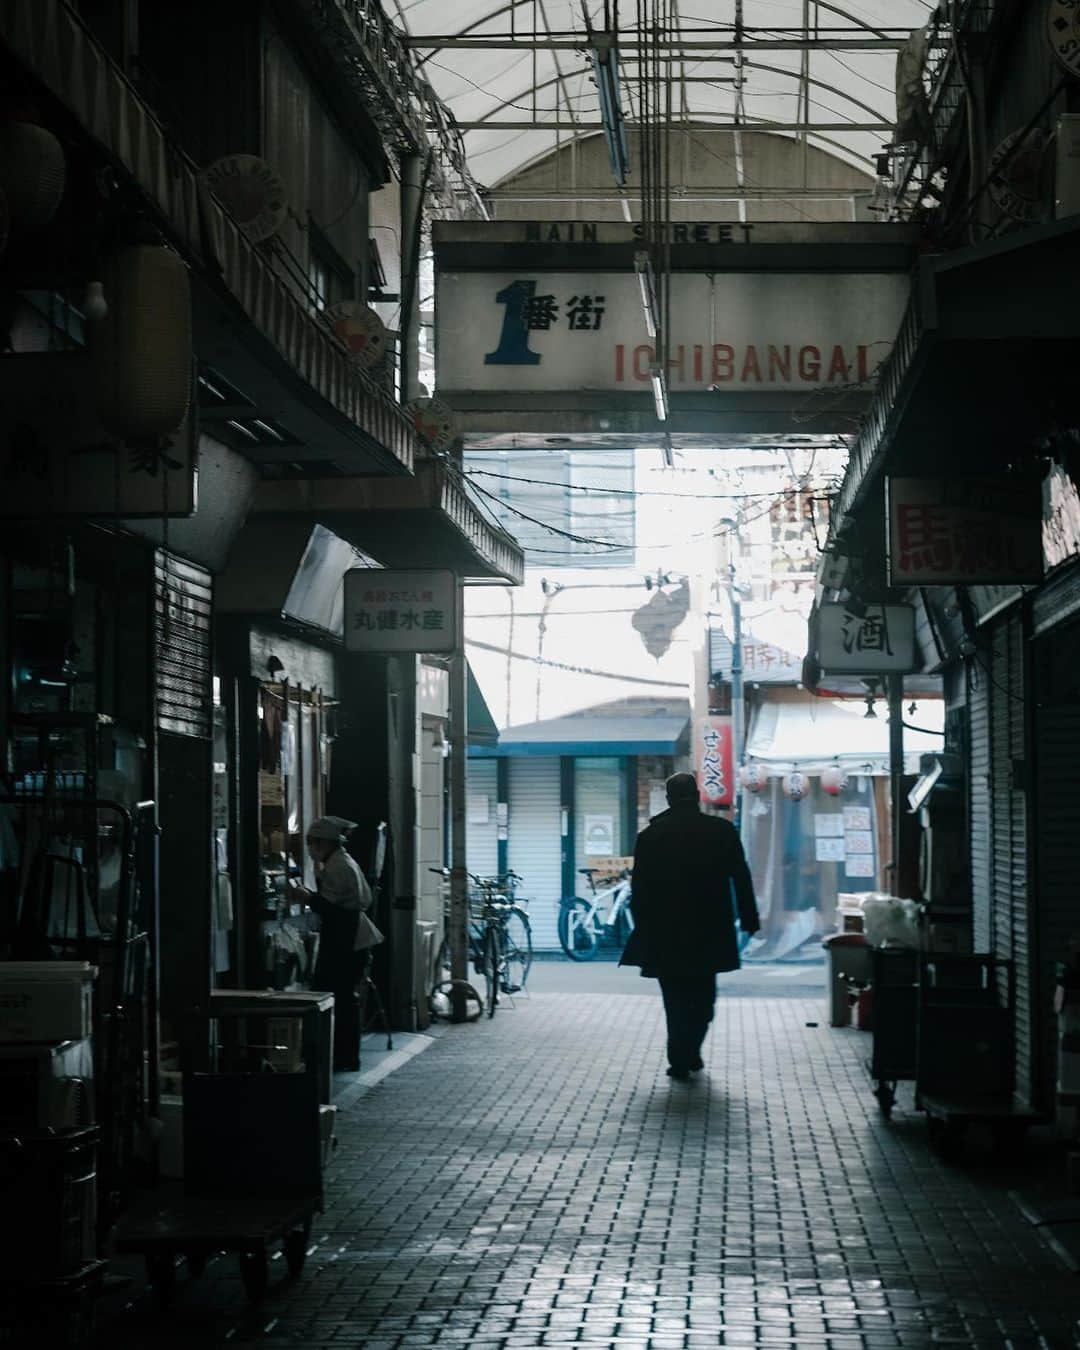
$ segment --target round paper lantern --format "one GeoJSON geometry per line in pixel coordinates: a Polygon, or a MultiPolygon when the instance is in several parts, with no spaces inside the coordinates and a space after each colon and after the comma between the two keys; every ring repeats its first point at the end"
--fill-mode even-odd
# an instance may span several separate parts
{"type": "Polygon", "coordinates": [[[800,801],[809,793],[811,784],[808,776],[798,771],[794,771],[784,777],[782,784],[785,794],[794,801],[800,801]]]}
{"type": "Polygon", "coordinates": [[[108,313],[90,328],[89,337],[97,376],[99,417],[106,429],[128,440],[159,440],[177,431],[188,412],[192,380],[192,347],[189,273],[180,256],[162,245],[141,244],[121,248],[107,260],[101,280],[108,313]]]}
{"type": "Polygon", "coordinates": [[[740,771],[740,781],[743,787],[748,791],[755,794],[761,792],[768,782],[768,772],[762,764],[749,764],[742,767],[740,771]]]}
{"type": "Polygon", "coordinates": [[[389,338],[388,330],[377,312],[369,306],[358,301],[343,301],[328,308],[324,313],[335,335],[348,347],[353,364],[362,369],[369,369],[386,354],[389,338]]]}
{"type": "Polygon", "coordinates": [[[832,796],[840,796],[847,786],[847,773],[838,765],[832,765],[824,769],[821,775],[821,784],[826,793],[832,796]]]}
{"type": "Polygon", "coordinates": [[[11,121],[0,124],[0,189],[4,193],[13,230],[25,230],[43,227],[51,221],[62,200],[66,179],[66,165],[62,146],[56,136],[45,128],[29,122],[11,121]]]}

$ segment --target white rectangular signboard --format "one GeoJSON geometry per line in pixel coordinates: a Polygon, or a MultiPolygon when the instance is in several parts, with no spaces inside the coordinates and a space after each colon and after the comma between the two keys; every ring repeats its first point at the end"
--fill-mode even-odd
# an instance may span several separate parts
{"type": "Polygon", "coordinates": [[[370,653],[408,652],[433,653],[454,651],[457,639],[457,579],[451,570],[394,570],[357,568],[344,573],[345,645],[347,651],[370,653]]]}
{"type": "MultiPolygon", "coordinates": [[[[909,292],[907,276],[895,273],[794,273],[764,272],[676,273],[672,279],[668,380],[670,391],[811,392],[865,387],[892,346],[909,292]]],[[[638,277],[633,273],[523,272],[443,272],[437,276],[436,329],[438,392],[528,392],[591,390],[648,393],[655,348],[648,336],[638,277]]]]}
{"type": "Polygon", "coordinates": [[[917,668],[913,608],[901,605],[824,603],[819,608],[818,657],[823,671],[830,673],[871,674],[911,672],[917,668]]]}

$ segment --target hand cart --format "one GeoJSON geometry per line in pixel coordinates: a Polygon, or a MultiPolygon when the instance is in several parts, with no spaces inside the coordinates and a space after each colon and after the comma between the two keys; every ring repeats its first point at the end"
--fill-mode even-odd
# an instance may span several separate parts
{"type": "MultiPolygon", "coordinates": [[[[209,1256],[219,1251],[236,1252],[248,1298],[257,1302],[267,1290],[269,1249],[280,1240],[290,1275],[298,1275],[303,1268],[313,1216],[322,1208],[321,1055],[309,1052],[296,1071],[230,1071],[185,1073],[183,1091],[184,1182],[158,1189],[124,1215],[115,1232],[116,1251],[144,1253],[148,1278],[163,1305],[174,1291],[177,1257],[185,1256],[191,1275],[200,1274],[209,1256]]],[[[332,995],[294,999],[287,1015],[303,1019],[302,1046],[314,1048],[327,1038],[327,1023],[332,1017],[332,995]]],[[[213,1011],[216,1018],[247,1018],[254,1024],[269,1014],[265,1006],[254,1012],[249,998],[218,1000],[213,1011]]],[[[227,1039],[231,1054],[239,1048],[227,1039]]]]}
{"type": "Polygon", "coordinates": [[[875,1085],[874,1094],[884,1117],[890,1117],[895,1101],[897,1082],[915,1079],[917,1068],[917,1031],[918,1019],[919,953],[911,949],[880,947],[870,950],[870,978],[873,995],[872,1026],[872,1053],[868,1068],[875,1085]]]}
{"type": "Polygon", "coordinates": [[[956,1155],[969,1124],[988,1123],[993,1133],[996,1149],[1004,1155],[1014,1152],[1039,1114],[1015,1101],[1013,1044],[1014,972],[1012,962],[984,955],[931,954],[923,957],[919,984],[918,1059],[916,1082],[916,1106],[927,1113],[932,1140],[947,1157],[956,1155]]]}

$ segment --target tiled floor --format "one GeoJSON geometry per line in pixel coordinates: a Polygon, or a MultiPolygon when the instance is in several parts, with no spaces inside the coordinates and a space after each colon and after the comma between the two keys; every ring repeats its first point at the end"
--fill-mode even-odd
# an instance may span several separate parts
{"type": "Polygon", "coordinates": [[[1007,1198],[1015,1176],[974,1156],[966,1168],[947,1167],[927,1147],[925,1122],[901,1101],[891,1124],[880,1119],[863,1066],[868,1038],[827,1029],[820,1002],[787,997],[724,1000],[707,1053],[708,1074],[689,1084],[672,1084],[663,1074],[661,1005],[635,988],[631,993],[538,993],[490,1021],[451,1030],[361,1094],[342,1111],[326,1211],[316,1223],[305,1273],[274,1288],[260,1310],[247,1311],[231,1261],[221,1258],[198,1280],[179,1279],[176,1303],[164,1317],[139,1300],[106,1335],[109,1347],[246,1344],[330,1350],[461,1346],[513,1350],[544,1346],[705,1347],[1079,1346],[1080,1289],[1007,1198]]]}

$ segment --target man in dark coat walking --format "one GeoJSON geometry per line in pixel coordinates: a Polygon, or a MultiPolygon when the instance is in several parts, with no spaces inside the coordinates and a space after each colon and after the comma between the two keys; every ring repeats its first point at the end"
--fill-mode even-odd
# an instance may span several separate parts
{"type": "Polygon", "coordinates": [[[717,972],[736,970],[740,964],[735,924],[736,907],[742,931],[751,935],[759,929],[759,918],[749,870],[736,827],[722,818],[703,815],[699,807],[697,782],[691,773],[677,773],[666,781],[669,809],[655,817],[635,842],[631,911],[635,925],[619,964],[641,967],[642,976],[659,978],[667,1020],[669,1076],[679,1080],[702,1068],[701,1049],[714,1010],[717,972]]]}

